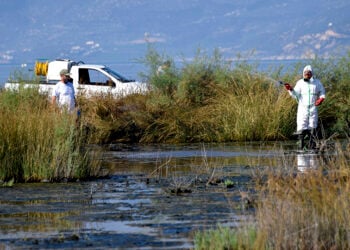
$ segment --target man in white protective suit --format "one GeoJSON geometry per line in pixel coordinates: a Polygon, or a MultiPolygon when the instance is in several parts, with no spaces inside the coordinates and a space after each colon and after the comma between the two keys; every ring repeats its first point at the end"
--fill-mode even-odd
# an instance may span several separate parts
{"type": "Polygon", "coordinates": [[[313,73],[311,65],[307,65],[303,70],[303,79],[298,80],[294,88],[289,84],[285,82],[285,87],[288,91],[290,95],[298,101],[297,122],[297,130],[296,134],[298,135],[299,143],[299,149],[315,149],[316,145],[315,138],[316,134],[316,130],[318,123],[318,107],[325,99],[325,89],[321,82],[317,79],[313,77],[313,73]],[[308,137],[309,139],[306,145],[304,140],[308,137]]]}

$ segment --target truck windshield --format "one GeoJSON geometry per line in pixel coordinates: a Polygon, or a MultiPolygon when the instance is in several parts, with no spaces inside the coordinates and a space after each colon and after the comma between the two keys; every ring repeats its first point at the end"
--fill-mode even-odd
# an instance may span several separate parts
{"type": "Polygon", "coordinates": [[[134,80],[131,80],[125,77],[118,73],[107,67],[103,68],[104,72],[105,71],[116,78],[118,80],[125,83],[128,82],[134,82],[134,80]]]}

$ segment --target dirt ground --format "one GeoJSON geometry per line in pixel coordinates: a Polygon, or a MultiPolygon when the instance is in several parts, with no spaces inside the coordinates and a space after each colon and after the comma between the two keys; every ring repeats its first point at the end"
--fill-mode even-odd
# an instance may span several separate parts
{"type": "Polygon", "coordinates": [[[249,216],[253,210],[249,203],[242,195],[243,188],[249,192],[247,183],[251,181],[249,176],[231,176],[229,182],[224,183],[224,179],[214,179],[209,182],[207,178],[185,176],[168,178],[150,177],[140,174],[111,175],[111,178],[88,182],[67,183],[53,184],[48,183],[28,184],[18,184],[10,188],[1,188],[0,207],[0,249],[190,249],[194,247],[194,236],[196,231],[215,227],[219,224],[234,227],[249,216]]]}

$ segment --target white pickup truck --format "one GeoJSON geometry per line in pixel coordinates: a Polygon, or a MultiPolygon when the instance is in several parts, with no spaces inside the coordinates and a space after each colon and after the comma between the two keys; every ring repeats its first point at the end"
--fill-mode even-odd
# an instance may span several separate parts
{"type": "MultiPolygon", "coordinates": [[[[41,79],[39,84],[28,83],[24,83],[24,87],[38,87],[40,92],[49,94],[50,95],[55,84],[61,79],[59,72],[63,69],[67,69],[71,74],[73,85],[77,94],[84,94],[89,96],[102,93],[110,93],[114,95],[119,95],[121,96],[133,93],[143,93],[147,91],[147,85],[133,80],[130,80],[107,67],[103,65],[86,64],[66,59],[58,59],[48,62],[36,62],[35,67],[35,75],[41,78],[41,79]]],[[[7,82],[4,86],[5,89],[18,89],[21,83],[15,82],[7,82]]]]}

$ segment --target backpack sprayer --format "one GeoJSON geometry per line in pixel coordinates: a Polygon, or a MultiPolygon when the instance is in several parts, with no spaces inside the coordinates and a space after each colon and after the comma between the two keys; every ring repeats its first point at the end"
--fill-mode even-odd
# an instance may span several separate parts
{"type": "Polygon", "coordinates": [[[285,85],[288,84],[282,81],[276,81],[281,85],[285,85]]]}

